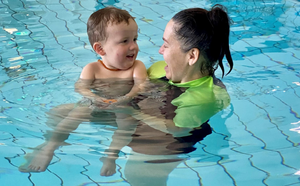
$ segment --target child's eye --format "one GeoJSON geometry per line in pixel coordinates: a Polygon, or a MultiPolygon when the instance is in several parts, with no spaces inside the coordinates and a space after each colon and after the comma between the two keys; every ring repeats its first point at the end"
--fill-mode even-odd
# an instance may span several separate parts
{"type": "Polygon", "coordinates": [[[134,38],[134,41],[137,41],[137,38],[134,38]]]}
{"type": "Polygon", "coordinates": [[[129,40],[124,40],[121,42],[125,43],[129,40]]]}

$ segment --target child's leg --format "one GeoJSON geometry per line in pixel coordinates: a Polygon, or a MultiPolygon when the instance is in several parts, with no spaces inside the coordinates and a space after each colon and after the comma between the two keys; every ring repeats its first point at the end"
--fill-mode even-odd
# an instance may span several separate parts
{"type": "Polygon", "coordinates": [[[103,157],[99,159],[103,162],[103,165],[100,172],[101,177],[102,176],[111,176],[116,173],[116,164],[115,162],[118,157],[118,154],[122,148],[130,143],[132,139],[132,134],[134,134],[136,127],[138,124],[138,120],[134,119],[134,118],[127,114],[120,113],[116,113],[116,122],[118,126],[117,130],[114,133],[112,137],[112,141],[109,147],[106,151],[107,153],[107,157],[103,157]]]}
{"type": "MultiPolygon", "coordinates": [[[[57,121],[61,120],[56,126],[54,130],[50,134],[50,138],[44,143],[40,145],[35,149],[33,153],[26,155],[27,163],[19,167],[20,172],[38,172],[45,171],[52,159],[55,151],[69,136],[70,132],[75,131],[81,122],[89,120],[91,116],[91,109],[87,107],[80,107],[80,106],[72,109],[68,114],[63,117],[65,118],[58,117],[50,122],[57,121]]],[[[64,114],[61,109],[57,109],[60,110],[60,117],[62,113],[64,114]]]]}
{"type": "Polygon", "coordinates": [[[46,111],[47,117],[46,125],[51,128],[54,129],[55,129],[58,124],[65,118],[69,115],[69,114],[76,106],[76,104],[72,104],[74,103],[70,104],[65,104],[59,105],[53,108],[47,112],[46,111]]]}

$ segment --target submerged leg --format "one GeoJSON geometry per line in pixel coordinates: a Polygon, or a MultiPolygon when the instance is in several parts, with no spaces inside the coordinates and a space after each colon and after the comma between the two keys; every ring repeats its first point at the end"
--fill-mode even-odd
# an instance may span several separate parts
{"type": "Polygon", "coordinates": [[[131,186],[167,186],[167,180],[169,175],[180,163],[185,160],[179,158],[175,155],[166,155],[165,157],[161,156],[151,155],[135,154],[129,155],[129,159],[125,167],[125,176],[127,180],[131,186]]]}
{"type": "Polygon", "coordinates": [[[53,151],[47,151],[47,149],[42,149],[46,146],[46,142],[36,147],[36,149],[31,153],[29,153],[25,155],[26,163],[20,166],[19,167],[19,171],[22,172],[40,172],[45,171],[45,170],[50,163],[53,157],[53,151]]]}
{"type": "Polygon", "coordinates": [[[46,170],[52,159],[55,151],[69,136],[72,131],[76,130],[80,123],[89,119],[90,117],[91,109],[87,107],[76,107],[67,114],[56,126],[54,130],[50,134],[50,139],[42,144],[35,148],[34,152],[26,155],[25,158],[27,162],[19,167],[19,171],[24,172],[41,172],[46,170]]]}
{"type": "Polygon", "coordinates": [[[116,164],[115,162],[118,157],[118,154],[122,148],[130,143],[132,139],[132,135],[135,131],[136,127],[138,123],[138,120],[134,119],[134,118],[127,114],[120,113],[116,113],[116,122],[118,126],[117,130],[114,133],[112,137],[112,141],[109,147],[110,148],[106,150],[107,156],[108,157],[103,157],[99,160],[103,162],[103,165],[100,171],[100,175],[103,176],[111,176],[115,174],[116,172],[116,164]]]}

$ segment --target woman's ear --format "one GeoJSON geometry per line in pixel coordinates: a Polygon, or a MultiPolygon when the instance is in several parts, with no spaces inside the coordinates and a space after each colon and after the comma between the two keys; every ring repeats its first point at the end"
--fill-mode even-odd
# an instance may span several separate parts
{"type": "Polygon", "coordinates": [[[101,43],[100,42],[96,42],[93,44],[93,48],[95,52],[101,56],[104,56],[106,54],[101,43]]]}
{"type": "Polygon", "coordinates": [[[199,49],[195,48],[193,48],[188,52],[189,64],[190,66],[194,65],[198,60],[200,55],[200,53],[199,49]]]}

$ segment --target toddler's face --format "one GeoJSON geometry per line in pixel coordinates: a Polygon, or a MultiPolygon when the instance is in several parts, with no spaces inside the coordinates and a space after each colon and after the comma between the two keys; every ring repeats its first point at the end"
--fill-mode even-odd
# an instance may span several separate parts
{"type": "Polygon", "coordinates": [[[136,23],[133,19],[130,19],[128,24],[124,22],[117,24],[109,24],[106,30],[107,38],[103,45],[103,48],[106,54],[102,57],[106,64],[108,68],[125,70],[133,66],[134,62],[136,59],[139,49],[137,43],[138,31],[138,27],[136,23]]]}

